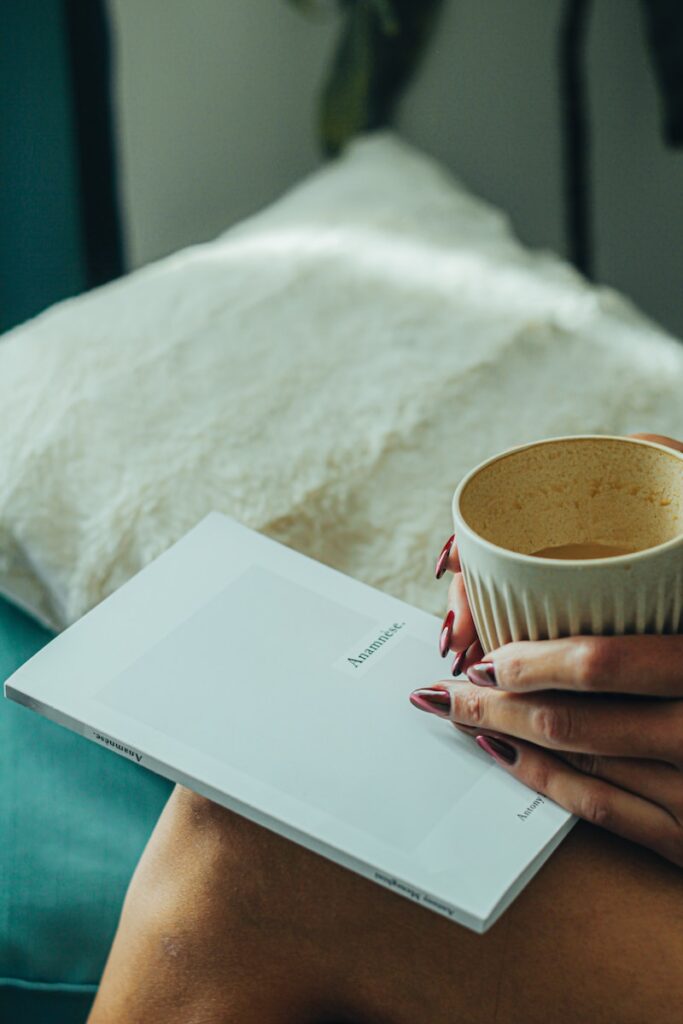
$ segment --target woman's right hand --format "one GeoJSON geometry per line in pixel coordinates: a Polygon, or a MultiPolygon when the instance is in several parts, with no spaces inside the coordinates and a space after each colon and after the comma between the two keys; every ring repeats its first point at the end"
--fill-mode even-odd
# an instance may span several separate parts
{"type": "MultiPolygon", "coordinates": [[[[573,813],[654,850],[683,867],[683,635],[572,636],[561,639],[513,642],[483,654],[469,609],[456,547],[450,541],[437,562],[437,576],[451,568],[450,608],[440,634],[442,655],[454,648],[453,676],[464,669],[468,678],[416,690],[410,699],[418,708],[450,719],[452,724],[468,734],[505,769],[536,792],[549,797],[573,813]]],[[[646,437],[683,451],[683,444],[669,439],[646,437]]]]}

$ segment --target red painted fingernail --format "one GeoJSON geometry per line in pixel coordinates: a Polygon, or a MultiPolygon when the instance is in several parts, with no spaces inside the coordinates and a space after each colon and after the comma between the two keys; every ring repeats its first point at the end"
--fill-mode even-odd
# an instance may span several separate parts
{"type": "Polygon", "coordinates": [[[482,735],[476,735],[476,742],[481,748],[498,762],[506,766],[512,766],[516,761],[518,756],[518,752],[511,744],[494,737],[489,737],[482,735]]]}
{"type": "Polygon", "coordinates": [[[452,631],[454,620],[454,613],[451,609],[447,614],[443,622],[439,640],[439,648],[442,658],[445,658],[449,650],[452,637],[452,631]]]}
{"type": "Polygon", "coordinates": [[[447,719],[450,715],[451,703],[450,693],[446,690],[442,690],[431,688],[423,688],[413,691],[410,695],[410,702],[418,709],[447,719]]]}
{"type": "Polygon", "coordinates": [[[480,686],[495,687],[498,685],[496,678],[495,666],[491,663],[478,663],[469,667],[466,674],[470,682],[480,686]]]}
{"type": "Polygon", "coordinates": [[[436,562],[435,571],[435,575],[437,580],[441,579],[445,572],[455,537],[454,533],[447,541],[443,547],[436,562]]]}
{"type": "Polygon", "coordinates": [[[453,677],[457,676],[461,673],[462,667],[467,655],[467,649],[465,649],[456,653],[451,668],[451,673],[453,677]]]}

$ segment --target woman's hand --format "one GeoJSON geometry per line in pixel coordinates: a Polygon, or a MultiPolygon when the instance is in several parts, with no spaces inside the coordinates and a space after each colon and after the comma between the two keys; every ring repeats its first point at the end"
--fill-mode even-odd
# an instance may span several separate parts
{"type": "MultiPolygon", "coordinates": [[[[449,591],[449,611],[442,627],[441,652],[455,651],[452,675],[464,670],[469,681],[443,683],[416,691],[411,699],[416,706],[451,719],[455,726],[475,737],[480,746],[517,779],[579,816],[651,848],[683,867],[683,635],[670,636],[576,637],[545,641],[511,643],[483,656],[467,601],[456,548],[452,542],[437,568],[454,572],[449,591]]],[[[683,445],[668,438],[638,435],[683,450],[683,445]]]]}

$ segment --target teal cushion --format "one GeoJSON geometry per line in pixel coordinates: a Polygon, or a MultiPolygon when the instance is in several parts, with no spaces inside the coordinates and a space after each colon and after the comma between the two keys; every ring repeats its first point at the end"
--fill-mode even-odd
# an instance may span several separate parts
{"type": "MultiPolygon", "coordinates": [[[[85,1019],[110,946],[127,883],[171,788],[169,782],[5,699],[0,699],[0,1020],[28,1024],[46,1021],[68,1024],[85,1019]]],[[[0,682],[51,639],[49,633],[0,598],[0,682]]]]}

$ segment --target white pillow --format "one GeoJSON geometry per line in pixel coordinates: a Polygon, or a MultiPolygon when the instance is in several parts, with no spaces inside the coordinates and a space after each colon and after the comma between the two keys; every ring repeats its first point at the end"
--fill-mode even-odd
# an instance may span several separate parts
{"type": "MultiPolygon", "coordinates": [[[[466,469],[498,450],[529,439],[574,432],[658,431],[683,436],[683,349],[613,293],[590,287],[554,256],[528,253],[513,239],[504,216],[472,197],[433,163],[390,134],[367,138],[266,211],[213,242],[188,249],[99,290],[63,303],[7,335],[0,345],[0,590],[56,628],[71,623],[172,543],[211,509],[217,509],[331,565],[430,610],[441,610],[445,592],[432,578],[432,559],[451,530],[449,504],[453,488],[466,469]]],[[[264,621],[278,612],[264,604],[264,621]]]]}

